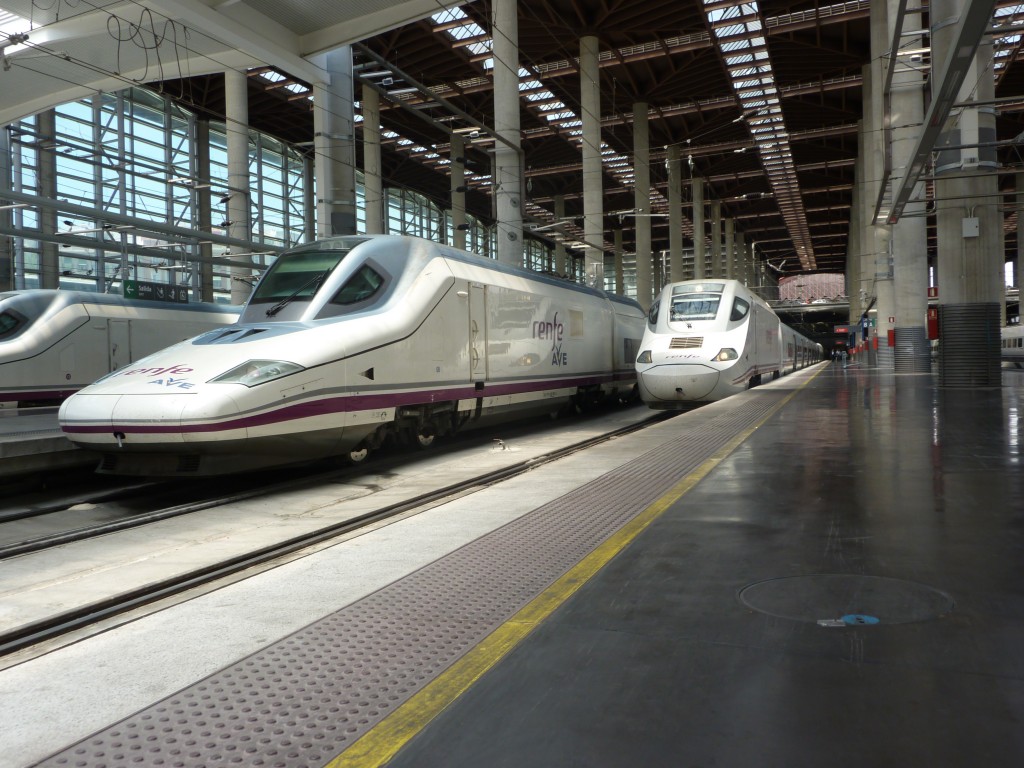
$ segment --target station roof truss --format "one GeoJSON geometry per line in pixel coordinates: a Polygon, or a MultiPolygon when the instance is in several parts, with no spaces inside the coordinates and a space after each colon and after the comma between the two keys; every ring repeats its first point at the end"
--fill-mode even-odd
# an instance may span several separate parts
{"type": "MultiPolygon", "coordinates": [[[[579,39],[586,34],[598,37],[606,249],[611,252],[612,231],[622,229],[624,252],[633,254],[637,221],[649,219],[654,253],[669,249],[667,148],[679,145],[683,157],[684,237],[693,236],[687,174],[706,179],[705,201],[720,200],[723,213],[779,274],[845,271],[862,106],[863,70],[870,60],[870,0],[677,0],[533,0],[517,4],[525,231],[575,248],[583,244],[579,39]],[[650,207],[635,208],[632,122],[638,104],[647,110],[651,152],[650,207]],[[565,215],[555,218],[555,199],[564,200],[565,215]]],[[[352,44],[355,79],[381,94],[385,182],[416,189],[446,208],[450,201],[451,134],[464,139],[468,212],[486,219],[492,216],[491,169],[494,145],[490,0],[453,5],[443,0],[365,0],[359,4],[273,0],[179,0],[73,3],[0,0],[1,124],[89,93],[145,83],[216,119],[225,113],[221,72],[230,67],[249,72],[251,125],[299,146],[312,141],[312,88],[325,77],[317,54],[343,44],[352,44]]],[[[985,32],[994,42],[1000,184],[1008,234],[1016,228],[1016,183],[1024,125],[1024,64],[1020,63],[1024,3],[997,2],[985,32]]],[[[926,3],[913,5],[924,9],[924,32],[900,58],[931,74],[926,3]]],[[[1016,250],[1015,238],[1007,237],[1008,256],[1016,250]]]]}

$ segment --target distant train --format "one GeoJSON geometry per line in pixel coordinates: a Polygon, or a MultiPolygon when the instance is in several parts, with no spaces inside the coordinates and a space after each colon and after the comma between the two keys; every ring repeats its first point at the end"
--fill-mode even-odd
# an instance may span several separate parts
{"type": "Polygon", "coordinates": [[[121,296],[61,290],[25,290],[0,293],[0,405],[56,405],[76,391],[114,370],[155,351],[208,330],[235,322],[242,308],[208,304],[172,304],[153,301],[128,300],[121,296]]]}
{"type": "Polygon", "coordinates": [[[108,376],[68,399],[60,410],[60,426],[74,443],[103,454],[100,472],[147,475],[203,475],[337,455],[359,460],[392,436],[424,446],[475,421],[496,415],[555,411],[570,405],[632,394],[635,387],[634,361],[645,318],[637,302],[511,266],[426,240],[394,236],[350,236],[312,243],[281,254],[256,286],[238,324],[171,347],[108,376]]]}
{"type": "Polygon", "coordinates": [[[1016,324],[1001,328],[1001,360],[1016,368],[1024,368],[1024,325],[1016,324]]]}
{"type": "Polygon", "coordinates": [[[647,326],[636,363],[640,398],[654,409],[676,409],[695,401],[714,401],[742,391],[761,382],[767,375],[774,378],[822,360],[822,346],[804,337],[783,324],[768,304],[736,280],[686,280],[666,285],[649,309],[647,326]]]}

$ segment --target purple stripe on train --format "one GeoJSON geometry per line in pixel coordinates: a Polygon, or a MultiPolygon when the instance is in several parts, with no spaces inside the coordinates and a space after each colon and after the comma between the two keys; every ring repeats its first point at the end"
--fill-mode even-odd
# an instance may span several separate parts
{"type": "Polygon", "coordinates": [[[227,431],[348,412],[469,399],[529,393],[557,389],[595,385],[612,381],[626,381],[635,377],[631,372],[611,375],[595,375],[569,379],[498,384],[488,384],[485,389],[478,390],[471,386],[432,390],[420,390],[341,396],[309,401],[262,412],[254,415],[213,422],[176,425],[152,424],[96,424],[86,425],[64,424],[62,430],[69,433],[90,434],[116,432],[127,434],[204,433],[227,431]]]}

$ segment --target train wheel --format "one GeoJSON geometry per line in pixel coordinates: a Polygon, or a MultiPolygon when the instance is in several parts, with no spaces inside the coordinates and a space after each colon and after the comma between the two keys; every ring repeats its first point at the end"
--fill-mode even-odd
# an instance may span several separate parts
{"type": "Polygon", "coordinates": [[[434,443],[437,436],[432,427],[428,426],[422,428],[416,429],[414,435],[414,445],[421,449],[426,449],[431,447],[434,443]]]}
{"type": "Polygon", "coordinates": [[[370,451],[364,442],[359,444],[359,445],[349,451],[348,456],[349,461],[354,464],[357,464],[365,461],[368,456],[370,451]]]}

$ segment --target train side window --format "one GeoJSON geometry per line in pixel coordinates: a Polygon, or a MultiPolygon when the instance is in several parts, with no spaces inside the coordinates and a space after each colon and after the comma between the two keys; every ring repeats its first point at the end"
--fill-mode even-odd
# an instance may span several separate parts
{"type": "Polygon", "coordinates": [[[651,305],[649,309],[648,316],[649,323],[652,328],[656,326],[659,314],[660,304],[660,294],[651,305]]]}
{"type": "Polygon", "coordinates": [[[749,311],[750,305],[747,301],[739,297],[735,297],[734,303],[729,320],[736,321],[743,319],[749,311]]]}
{"type": "Polygon", "coordinates": [[[339,290],[332,298],[330,303],[335,305],[348,306],[363,302],[375,295],[384,283],[384,277],[367,265],[363,265],[339,290]]]}
{"type": "Polygon", "coordinates": [[[23,328],[27,326],[28,320],[22,314],[9,310],[0,313],[0,340],[11,338],[19,334],[23,328]]]}

